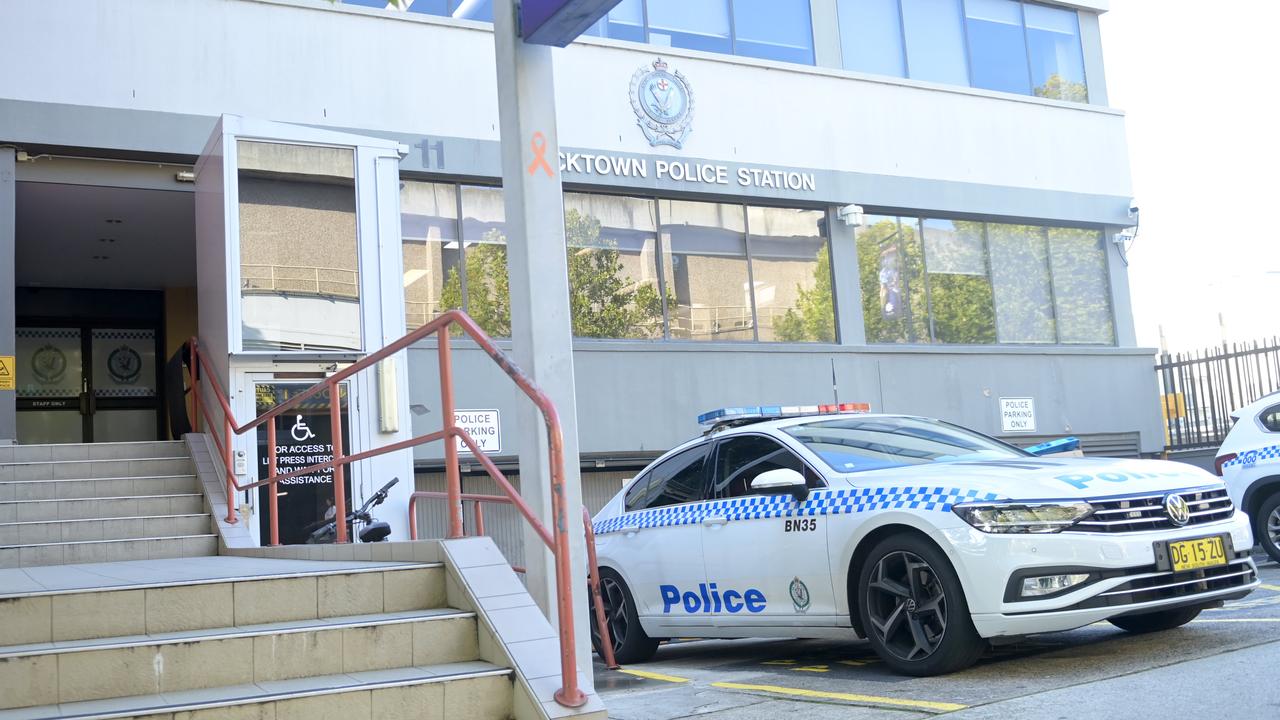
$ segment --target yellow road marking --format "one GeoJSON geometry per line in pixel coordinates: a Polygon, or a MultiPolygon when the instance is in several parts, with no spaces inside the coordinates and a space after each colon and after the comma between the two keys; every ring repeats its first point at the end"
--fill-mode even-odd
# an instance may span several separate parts
{"type": "Polygon", "coordinates": [[[770,660],[764,661],[760,664],[767,665],[792,665],[796,663],[796,660],[784,659],[779,660],[770,660]]]}
{"type": "Polygon", "coordinates": [[[868,663],[867,662],[859,660],[839,660],[837,663],[857,667],[864,666],[868,663]]]}
{"type": "Polygon", "coordinates": [[[815,666],[796,667],[791,669],[794,671],[807,672],[820,672],[824,673],[829,671],[829,665],[813,665],[815,666]]]}
{"type": "Polygon", "coordinates": [[[1262,584],[1260,587],[1268,590],[1280,592],[1280,585],[1276,585],[1262,584]]]}
{"type": "Polygon", "coordinates": [[[619,670],[620,672],[647,679],[657,680],[674,683],[683,683],[690,682],[690,679],[676,676],[638,670],[624,668],[619,670]]]}
{"type": "Polygon", "coordinates": [[[716,682],[710,686],[724,689],[754,691],[804,697],[841,700],[864,703],[925,709],[943,712],[961,710],[967,707],[961,704],[844,693],[820,691],[779,686],[716,682]]]}

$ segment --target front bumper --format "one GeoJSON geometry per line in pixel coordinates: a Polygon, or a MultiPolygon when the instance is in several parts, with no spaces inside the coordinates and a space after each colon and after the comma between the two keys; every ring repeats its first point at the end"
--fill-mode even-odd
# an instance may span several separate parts
{"type": "Polygon", "coordinates": [[[1173,530],[1111,534],[1069,532],[1047,535],[989,535],[970,528],[952,528],[944,533],[956,557],[958,570],[977,631],[984,637],[1023,635],[1072,629],[1120,615],[1184,606],[1206,605],[1245,596],[1260,584],[1255,566],[1248,554],[1253,542],[1247,517],[1238,512],[1224,521],[1173,530]],[[1156,566],[1155,543],[1227,534],[1237,552],[1230,555],[1227,566],[1176,573],[1156,566]],[[1068,592],[1040,600],[1018,600],[1009,593],[1010,578],[1043,569],[1042,575],[1088,571],[1096,576],[1086,584],[1068,592]]]}

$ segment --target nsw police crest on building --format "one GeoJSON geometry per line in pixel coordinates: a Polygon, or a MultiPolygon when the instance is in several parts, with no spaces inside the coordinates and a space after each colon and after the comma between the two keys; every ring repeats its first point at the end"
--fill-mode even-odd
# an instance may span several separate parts
{"type": "Polygon", "coordinates": [[[640,67],[633,76],[630,87],[630,97],[633,110],[637,117],[637,123],[652,146],[665,145],[680,149],[690,132],[694,106],[694,96],[687,79],[677,70],[671,72],[666,62],[659,58],[650,65],[640,67]]]}

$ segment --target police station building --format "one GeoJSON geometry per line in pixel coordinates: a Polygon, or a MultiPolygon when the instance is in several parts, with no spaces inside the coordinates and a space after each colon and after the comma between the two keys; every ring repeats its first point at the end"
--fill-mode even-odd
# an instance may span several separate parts
{"type": "MultiPolygon", "coordinates": [[[[1108,0],[624,0],[584,37],[554,54],[560,157],[538,150],[532,171],[562,175],[584,494],[598,504],[649,459],[697,433],[696,415],[723,406],[857,402],[881,411],[941,417],[1020,444],[1075,434],[1089,453],[1136,455],[1163,447],[1150,350],[1136,345],[1125,259],[1115,237],[1133,221],[1123,112],[1109,105],[1098,22],[1108,0]]],[[[242,420],[328,369],[383,346],[449,308],[463,308],[496,338],[511,332],[505,248],[518,242],[504,226],[491,4],[482,0],[343,0],[10,0],[0,10],[0,348],[14,377],[9,391],[0,377],[0,442],[38,443],[153,439],[164,436],[162,364],[192,334],[230,363],[226,378],[242,420]]],[[[479,351],[461,342],[455,362],[459,407],[502,465],[514,465],[517,393],[479,351]]],[[[418,434],[439,427],[435,347],[423,342],[397,370],[401,414],[418,434]]],[[[369,446],[410,429],[374,421],[385,398],[373,382],[349,387],[350,448],[369,446]]],[[[417,450],[418,487],[435,488],[443,450],[437,445],[417,450]]],[[[305,443],[317,429],[301,415],[289,429],[305,443]]],[[[245,480],[260,460],[251,444],[245,480]]]]}

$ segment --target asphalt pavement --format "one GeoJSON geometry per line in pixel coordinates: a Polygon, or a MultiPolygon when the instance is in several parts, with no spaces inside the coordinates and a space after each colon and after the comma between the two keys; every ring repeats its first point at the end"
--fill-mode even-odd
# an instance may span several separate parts
{"type": "Polygon", "coordinates": [[[595,683],[613,718],[620,720],[670,720],[692,717],[708,720],[775,720],[787,713],[802,713],[805,720],[884,718],[912,720],[945,714],[949,720],[974,720],[983,718],[1123,720],[1233,718],[1280,718],[1280,565],[1257,557],[1263,586],[1247,597],[1202,614],[1188,626],[1160,633],[1132,636],[1106,623],[1032,638],[988,652],[976,666],[942,678],[908,678],[889,672],[864,642],[759,639],[679,641],[662,645],[653,661],[611,672],[596,662],[595,683]]]}

